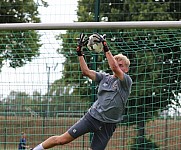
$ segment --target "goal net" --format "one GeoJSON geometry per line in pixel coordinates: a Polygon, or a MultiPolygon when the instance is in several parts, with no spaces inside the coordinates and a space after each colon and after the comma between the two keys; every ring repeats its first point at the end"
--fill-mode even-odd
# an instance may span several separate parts
{"type": "MultiPolygon", "coordinates": [[[[0,60],[1,72],[0,77],[1,81],[0,92],[1,103],[0,108],[0,132],[4,134],[0,134],[0,148],[6,148],[7,149],[16,148],[18,135],[23,131],[27,134],[29,145],[36,145],[52,135],[63,133],[83,115],[84,115],[90,106],[96,99],[97,84],[82,75],[76,53],[77,39],[82,32],[89,36],[95,32],[102,34],[106,34],[106,39],[111,52],[114,55],[121,53],[125,55],[129,58],[131,63],[129,73],[133,81],[131,93],[125,111],[123,120],[119,125],[109,143],[107,149],[112,150],[122,149],[126,150],[130,149],[180,149],[181,131],[180,127],[181,125],[180,119],[181,111],[180,105],[181,101],[181,32],[178,23],[176,27],[174,21],[171,28],[169,22],[164,22],[164,26],[160,25],[158,30],[156,27],[156,23],[152,22],[153,29],[142,22],[138,25],[133,26],[130,21],[131,27],[123,28],[113,23],[99,23],[102,27],[98,27],[93,22],[91,27],[85,23],[77,24],[73,23],[66,27],[65,24],[38,24],[20,25],[24,30],[18,30],[13,24],[0,26],[0,60]]],[[[112,73],[108,65],[107,59],[103,53],[94,53],[84,48],[85,59],[90,69],[102,72],[112,73]]],[[[86,134],[64,147],[69,150],[82,149],[89,147],[91,134],[86,134]]]]}

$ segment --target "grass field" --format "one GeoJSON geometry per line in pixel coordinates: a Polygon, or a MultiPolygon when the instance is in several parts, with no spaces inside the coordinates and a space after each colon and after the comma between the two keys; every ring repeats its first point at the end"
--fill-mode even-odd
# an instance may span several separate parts
{"type": "MultiPolygon", "coordinates": [[[[27,135],[27,143],[32,147],[36,145],[50,136],[60,134],[66,131],[72,124],[76,122],[80,118],[66,118],[62,117],[56,118],[39,118],[16,116],[18,117],[12,116],[1,117],[0,118],[0,133],[2,133],[0,136],[0,150],[13,150],[17,149],[18,141],[19,143],[20,134],[23,130],[27,135]]],[[[148,138],[151,139],[159,145],[160,149],[167,150],[181,150],[181,120],[155,120],[147,123],[145,128],[146,132],[148,138]]],[[[114,134],[112,139],[110,141],[106,150],[130,150],[130,145],[136,137],[136,126],[127,127],[125,126],[119,126],[114,134]]],[[[66,150],[86,150],[89,145],[90,138],[90,134],[85,134],[87,135],[82,136],[71,143],[64,146],[59,146],[51,150],[59,150],[57,149],[66,150]]]]}

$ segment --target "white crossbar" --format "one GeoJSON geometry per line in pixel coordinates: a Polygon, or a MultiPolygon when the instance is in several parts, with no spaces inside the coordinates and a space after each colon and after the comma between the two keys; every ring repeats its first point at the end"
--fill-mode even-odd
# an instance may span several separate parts
{"type": "Polygon", "coordinates": [[[132,28],[136,29],[145,28],[143,29],[151,28],[149,29],[158,28],[156,29],[163,28],[181,28],[181,21],[134,21],[130,22],[82,22],[64,23],[14,23],[0,24],[0,30],[58,30],[77,29],[130,29],[132,28]]]}

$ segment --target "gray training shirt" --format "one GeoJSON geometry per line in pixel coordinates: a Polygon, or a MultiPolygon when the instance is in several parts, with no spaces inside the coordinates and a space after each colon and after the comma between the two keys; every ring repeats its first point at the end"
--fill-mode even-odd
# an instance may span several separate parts
{"type": "Polygon", "coordinates": [[[115,77],[115,76],[109,74],[96,72],[96,82],[100,83],[99,84],[98,90],[97,99],[89,110],[90,115],[96,119],[107,123],[117,123],[121,121],[122,120],[122,116],[128,97],[129,96],[131,92],[132,80],[129,75],[125,74],[124,75],[124,80],[121,81],[120,79],[115,77]]]}

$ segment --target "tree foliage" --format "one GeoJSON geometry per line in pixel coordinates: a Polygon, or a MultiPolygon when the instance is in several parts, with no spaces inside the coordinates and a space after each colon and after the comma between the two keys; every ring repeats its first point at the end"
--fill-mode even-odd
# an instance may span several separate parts
{"type": "MultiPolygon", "coordinates": [[[[32,31],[21,31],[21,29],[18,31],[0,31],[0,68],[2,68],[4,64],[4,60],[11,67],[13,68],[20,67],[31,61],[33,57],[37,57],[39,54],[39,47],[41,46],[40,41],[40,36],[37,32],[37,31],[30,30],[32,31]]],[[[0,23],[36,23],[40,22],[38,7],[39,5],[32,0],[12,0],[6,1],[8,0],[2,0],[0,3],[1,8],[0,11],[0,23]]],[[[43,7],[47,7],[48,6],[47,2],[46,2],[42,0],[41,1],[43,7]]]]}

